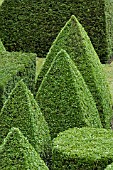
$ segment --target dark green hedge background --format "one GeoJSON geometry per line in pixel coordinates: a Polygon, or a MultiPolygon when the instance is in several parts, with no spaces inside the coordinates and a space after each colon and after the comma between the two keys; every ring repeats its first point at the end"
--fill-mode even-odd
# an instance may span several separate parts
{"type": "Polygon", "coordinates": [[[113,2],[106,0],[91,0],[93,1],[85,0],[61,0],[63,1],[57,0],[51,0],[53,1],[47,0],[37,0],[39,1],[33,0],[5,0],[1,7],[0,12],[0,33],[1,39],[3,43],[8,51],[19,51],[21,50],[27,52],[34,52],[38,54],[38,57],[45,57],[53,41],[56,37],[60,30],[65,24],[71,16],[71,15],[75,15],[88,33],[95,48],[100,58],[103,63],[107,61],[110,57],[112,53],[112,45],[111,38],[113,37],[112,28],[113,2]]]}

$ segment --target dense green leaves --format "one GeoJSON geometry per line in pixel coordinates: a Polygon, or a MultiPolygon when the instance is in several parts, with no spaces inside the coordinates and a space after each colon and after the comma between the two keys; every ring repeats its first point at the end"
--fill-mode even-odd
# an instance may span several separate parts
{"type": "Polygon", "coordinates": [[[51,146],[49,131],[48,126],[33,96],[26,86],[23,82],[24,81],[19,81],[16,86],[12,91],[10,95],[4,105],[1,111],[0,118],[1,122],[0,123],[0,143],[2,143],[4,138],[5,138],[11,127],[18,127],[29,141],[34,147],[42,157],[46,157],[47,155],[45,154],[49,154],[50,150],[50,144],[51,146]]]}
{"type": "Polygon", "coordinates": [[[57,37],[50,49],[44,64],[40,73],[38,77],[36,86],[36,90],[38,89],[42,80],[49,68],[54,58],[61,49],[65,49],[71,58],[75,63],[78,69],[81,73],[87,85],[93,96],[97,106],[97,108],[99,112],[103,127],[108,128],[110,127],[111,115],[112,115],[111,102],[111,98],[108,85],[103,71],[102,66],[96,53],[86,32],[82,26],[78,21],[75,16],[71,16],[70,20],[65,25],[60,32],[57,37]]]}
{"type": "Polygon", "coordinates": [[[70,127],[76,127],[74,126],[80,127],[84,126],[97,127],[101,127],[101,124],[99,115],[97,110],[96,105],[91,94],[86,85],[82,76],[78,70],[74,63],[68,55],[64,50],[61,50],[57,55],[52,64],[50,68],[44,78],[36,96],[36,99],[40,107],[43,114],[44,114],[45,118],[48,123],[50,130],[50,131],[52,138],[56,136],[58,133],[67,129],[70,127]]]}
{"type": "Polygon", "coordinates": [[[38,169],[43,170],[48,170],[48,169],[43,160],[42,161],[39,155],[28,141],[19,130],[18,128],[12,128],[9,132],[6,138],[5,138],[3,143],[0,147],[0,169],[3,170],[18,170],[16,169],[21,170],[19,169],[26,170],[34,170],[38,169]]]}
{"type": "Polygon", "coordinates": [[[53,170],[63,170],[61,169],[70,170],[94,170],[92,169],[102,170],[109,164],[113,162],[113,131],[100,128],[90,128],[85,127],[81,128],[75,128],[69,129],[66,131],[60,133],[53,141],[53,170]]]}
{"type": "Polygon", "coordinates": [[[0,111],[4,102],[7,98],[12,89],[14,88],[16,83],[20,80],[23,79],[23,80],[26,84],[28,88],[32,91],[33,94],[34,90],[35,78],[36,64],[36,54],[31,53],[13,52],[1,52],[0,55],[0,111]]]}
{"type": "Polygon", "coordinates": [[[42,0],[35,1],[27,0],[4,0],[0,10],[0,35],[3,42],[5,46],[8,51],[17,51],[36,52],[38,55],[38,57],[45,57],[53,41],[63,26],[71,16],[71,15],[75,15],[83,26],[87,32],[102,62],[106,62],[109,58],[111,56],[113,45],[112,41],[113,37],[112,25],[113,11],[113,4],[112,0],[91,0],[93,1],[85,0],[67,0],[63,1],[59,0],[42,0]]]}
{"type": "Polygon", "coordinates": [[[107,165],[107,167],[103,170],[113,170],[113,163],[109,164],[111,165],[107,165]]]}

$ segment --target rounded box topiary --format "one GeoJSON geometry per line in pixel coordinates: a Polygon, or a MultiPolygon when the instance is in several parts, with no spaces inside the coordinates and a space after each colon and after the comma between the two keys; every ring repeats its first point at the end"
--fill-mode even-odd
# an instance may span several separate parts
{"type": "Polygon", "coordinates": [[[52,158],[53,164],[52,170],[61,170],[63,169],[68,170],[94,170],[94,169],[98,170],[102,170],[109,164],[113,162],[113,131],[101,128],[94,128],[84,127],[82,128],[71,128],[63,132],[59,133],[57,137],[53,140],[53,154],[52,158]]]}
{"type": "Polygon", "coordinates": [[[12,169],[18,170],[16,169],[21,170],[19,169],[25,170],[29,169],[30,170],[34,170],[38,169],[43,170],[49,170],[48,168],[33,147],[23,135],[19,129],[13,127],[9,132],[3,142],[1,146],[0,147],[0,169],[3,170],[9,169],[14,170],[12,169]]]}
{"type": "Polygon", "coordinates": [[[96,105],[92,96],[82,76],[77,68],[74,63],[66,52],[65,50],[61,50],[54,59],[50,67],[41,84],[36,96],[36,100],[49,126],[51,137],[54,138],[58,133],[67,129],[71,127],[81,127],[85,126],[96,127],[102,127],[98,111],[96,107],[96,105]]]}

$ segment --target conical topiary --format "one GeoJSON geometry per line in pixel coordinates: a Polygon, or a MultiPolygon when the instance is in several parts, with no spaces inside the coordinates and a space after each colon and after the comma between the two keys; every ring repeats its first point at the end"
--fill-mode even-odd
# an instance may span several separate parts
{"type": "Polygon", "coordinates": [[[36,99],[40,107],[43,114],[44,114],[45,118],[48,123],[50,130],[50,131],[52,138],[56,136],[59,132],[63,131],[71,127],[80,127],[84,126],[97,127],[101,127],[101,124],[99,115],[97,110],[96,105],[90,92],[86,85],[82,76],[67,53],[63,50],[61,50],[57,55],[52,64],[50,68],[44,78],[36,96],[36,99]]]}
{"type": "Polygon", "coordinates": [[[23,135],[18,128],[12,128],[5,139],[4,140],[3,144],[0,147],[0,169],[3,170],[9,169],[11,170],[15,169],[15,170],[19,169],[18,170],[22,169],[23,170],[38,170],[36,169],[45,170],[49,170],[48,168],[33,147],[23,135]]]}
{"type": "Polygon", "coordinates": [[[15,87],[12,91],[8,99],[5,103],[1,111],[0,118],[1,121],[0,126],[0,144],[2,143],[4,138],[5,138],[11,127],[16,127],[20,129],[25,137],[26,137],[40,155],[45,158],[49,153],[50,151],[50,147],[51,143],[50,140],[50,136],[48,126],[33,96],[26,86],[23,82],[24,81],[19,81],[15,87]]]}
{"type": "Polygon", "coordinates": [[[111,98],[107,82],[106,81],[103,71],[102,66],[96,53],[86,32],[82,26],[78,21],[74,15],[70,19],[62,29],[56,39],[53,43],[52,47],[50,49],[44,64],[38,78],[36,86],[36,92],[39,87],[42,80],[50,66],[53,59],[61,49],[61,48],[67,51],[67,52],[71,58],[75,63],[78,69],[81,73],[82,74],[85,81],[93,96],[97,106],[100,116],[103,127],[108,128],[110,128],[111,117],[112,113],[111,102],[111,98]]]}
{"type": "Polygon", "coordinates": [[[15,85],[19,80],[23,79],[23,80],[26,84],[29,89],[30,89],[33,94],[34,92],[35,79],[36,65],[36,54],[31,53],[13,52],[1,52],[0,55],[0,111],[3,105],[3,104],[8,97],[11,91],[15,86],[15,85]]]}

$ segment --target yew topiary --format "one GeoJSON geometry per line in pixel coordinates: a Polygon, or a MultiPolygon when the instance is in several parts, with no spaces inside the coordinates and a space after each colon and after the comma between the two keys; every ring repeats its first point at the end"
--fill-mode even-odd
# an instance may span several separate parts
{"type": "Polygon", "coordinates": [[[69,56],[64,50],[61,50],[57,55],[50,67],[41,84],[36,96],[36,101],[37,101],[46,120],[49,126],[52,138],[56,136],[59,132],[63,131],[71,127],[81,127],[85,126],[96,127],[101,127],[101,124],[99,114],[97,110],[96,105],[92,96],[89,90],[86,85],[82,76],[78,70],[74,63],[69,56]]]}
{"type": "Polygon", "coordinates": [[[39,155],[35,150],[32,145],[28,142],[27,138],[25,138],[18,128],[14,128],[13,126],[9,132],[5,139],[4,139],[3,143],[0,147],[0,169],[3,170],[9,169],[13,170],[13,169],[34,170],[38,169],[43,170],[49,170],[47,166],[46,166],[44,162],[40,157],[39,155]]]}
{"type": "Polygon", "coordinates": [[[16,85],[15,87],[10,94],[3,107],[1,111],[0,118],[1,121],[0,126],[0,144],[1,144],[8,133],[11,127],[16,127],[20,129],[23,134],[29,141],[33,146],[38,153],[39,153],[45,160],[47,155],[48,156],[50,151],[51,141],[49,130],[48,126],[40,110],[33,96],[26,86],[23,82],[24,81],[19,81],[16,85]]]}
{"type": "Polygon", "coordinates": [[[110,128],[110,125],[112,113],[112,108],[110,91],[104,73],[102,66],[97,55],[86,32],[75,16],[72,16],[70,19],[62,29],[56,38],[48,53],[44,64],[37,79],[36,87],[36,91],[37,91],[41,83],[51,64],[54,58],[61,49],[65,49],[71,58],[75,63],[78,69],[81,73],[87,85],[93,96],[97,106],[100,116],[103,127],[108,128],[110,128]]]}
{"type": "Polygon", "coordinates": [[[0,104],[0,111],[3,105],[3,104],[8,97],[8,96],[13,88],[14,88],[16,83],[20,80],[23,79],[23,80],[26,84],[29,89],[34,93],[35,78],[36,64],[36,54],[31,53],[13,52],[1,52],[0,55],[0,104]]]}

